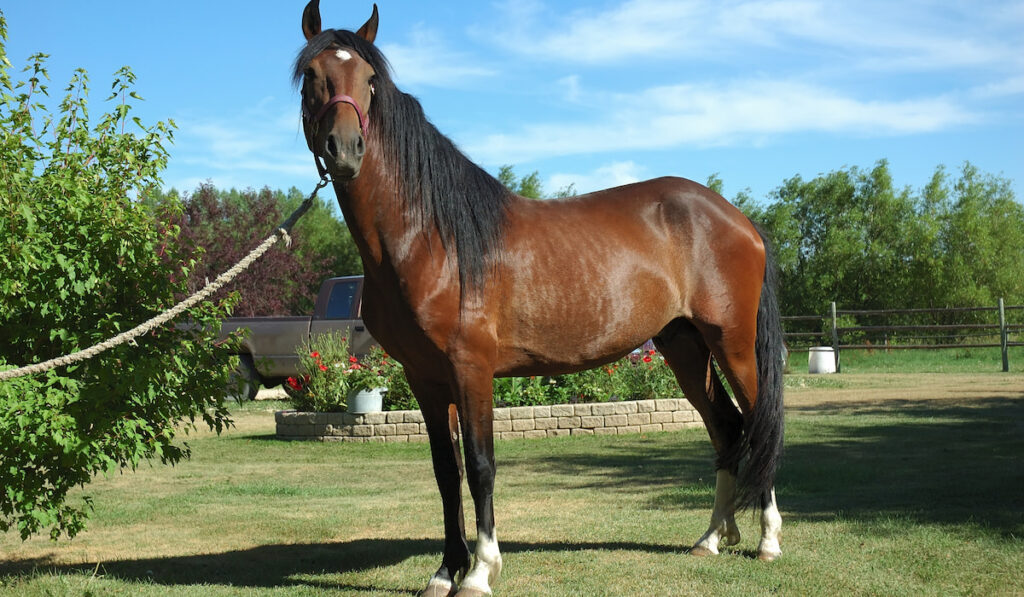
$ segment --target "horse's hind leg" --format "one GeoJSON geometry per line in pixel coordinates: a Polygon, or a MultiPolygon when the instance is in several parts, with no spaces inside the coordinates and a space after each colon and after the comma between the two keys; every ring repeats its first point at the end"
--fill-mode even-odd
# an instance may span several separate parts
{"type": "MultiPolygon", "coordinates": [[[[727,329],[715,328],[702,329],[702,336],[709,347],[717,364],[733,390],[742,415],[736,422],[737,437],[744,424],[743,417],[753,417],[758,395],[758,359],[755,351],[756,331],[753,326],[738,323],[727,329]]],[[[758,504],[761,510],[761,537],[758,548],[758,558],[765,561],[772,561],[781,555],[780,541],[782,520],[776,505],[775,492],[773,488],[758,496],[758,504]]],[[[746,453],[730,449],[735,444],[730,444],[725,452],[719,451],[720,469],[729,471],[735,477],[739,458],[746,457],[746,453]],[[722,462],[722,456],[733,462],[722,462]]],[[[714,371],[709,367],[711,377],[716,385],[716,394],[725,397],[717,402],[729,405],[733,412],[737,412],[736,408],[728,398],[722,385],[714,371]]],[[[768,355],[767,358],[780,358],[780,355],[768,355]]],[[[746,438],[750,443],[758,438],[746,438]]],[[[752,451],[749,447],[744,452],[752,451]]]]}
{"type": "Polygon", "coordinates": [[[420,594],[425,597],[447,597],[457,590],[456,581],[468,572],[470,564],[470,554],[466,540],[461,490],[463,468],[458,439],[458,420],[449,387],[443,384],[432,384],[421,382],[410,376],[409,381],[420,405],[428,433],[435,476],[442,498],[445,534],[444,554],[441,566],[430,580],[427,586],[420,594]]]}
{"type": "Polygon", "coordinates": [[[720,546],[736,545],[740,540],[740,533],[734,517],[737,464],[725,462],[723,458],[740,439],[743,425],[742,416],[726,392],[712,366],[711,352],[698,330],[691,323],[680,319],[667,326],[654,340],[657,347],[674,373],[686,397],[702,417],[714,448],[718,454],[715,501],[708,529],[690,550],[693,555],[718,554],[720,546]]]}

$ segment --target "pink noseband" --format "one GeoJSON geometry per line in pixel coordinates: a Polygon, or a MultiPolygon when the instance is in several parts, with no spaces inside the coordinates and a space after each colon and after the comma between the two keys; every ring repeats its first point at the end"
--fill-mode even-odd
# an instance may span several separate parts
{"type": "MultiPolygon", "coordinates": [[[[326,102],[312,119],[312,123],[318,123],[326,114],[329,109],[335,105],[341,103],[349,104],[356,112],[359,122],[361,132],[365,138],[367,134],[369,125],[368,115],[364,113],[355,99],[348,95],[335,95],[326,102]]],[[[308,111],[304,110],[304,116],[309,117],[308,111]]]]}

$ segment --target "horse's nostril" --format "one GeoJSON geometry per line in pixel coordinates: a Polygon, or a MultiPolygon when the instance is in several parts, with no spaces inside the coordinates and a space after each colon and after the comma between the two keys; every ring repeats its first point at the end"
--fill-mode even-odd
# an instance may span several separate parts
{"type": "Polygon", "coordinates": [[[360,135],[357,139],[355,147],[355,153],[356,157],[362,157],[365,153],[365,143],[363,137],[360,135]]]}
{"type": "Polygon", "coordinates": [[[326,141],[326,145],[325,149],[329,157],[337,159],[338,153],[338,146],[334,135],[329,135],[326,141]]]}

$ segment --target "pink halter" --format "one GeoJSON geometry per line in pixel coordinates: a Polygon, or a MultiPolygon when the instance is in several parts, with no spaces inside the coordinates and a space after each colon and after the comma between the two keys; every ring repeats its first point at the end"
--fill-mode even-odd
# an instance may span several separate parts
{"type": "MultiPolygon", "coordinates": [[[[359,120],[361,133],[366,136],[368,132],[369,122],[368,115],[364,113],[355,99],[348,95],[335,95],[326,102],[312,119],[312,123],[318,123],[325,115],[330,108],[339,103],[346,103],[353,107],[359,120]]],[[[305,116],[309,119],[309,113],[304,109],[305,116]]]]}

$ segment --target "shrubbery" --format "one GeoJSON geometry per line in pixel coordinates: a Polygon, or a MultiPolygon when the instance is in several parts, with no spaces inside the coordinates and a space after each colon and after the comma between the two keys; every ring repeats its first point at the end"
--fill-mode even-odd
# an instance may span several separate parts
{"type": "MultiPolygon", "coordinates": [[[[87,110],[88,80],[85,71],[76,71],[54,116],[49,115],[43,101],[47,96],[44,54],[32,57],[26,82],[12,82],[4,46],[7,25],[0,12],[0,370],[36,363],[92,346],[142,322],[174,304],[175,293],[181,293],[194,262],[175,248],[178,231],[137,200],[158,183],[174,124],[162,122],[148,128],[131,115],[133,74],[126,68],[115,74],[110,112],[94,121],[87,110]]],[[[83,363],[0,384],[0,531],[17,528],[23,538],[47,530],[52,538],[75,535],[83,526],[91,503],[86,495],[71,501],[69,491],[87,484],[94,475],[136,465],[148,458],[171,464],[188,455],[188,447],[175,441],[199,419],[219,431],[229,422],[223,400],[231,364],[230,346],[215,346],[212,331],[226,314],[226,305],[206,303],[188,313],[197,325],[187,332],[170,326],[83,363]]]]}
{"type": "Polygon", "coordinates": [[[298,349],[302,373],[297,377],[289,377],[286,382],[286,388],[295,408],[302,411],[333,412],[345,410],[349,396],[355,391],[383,388],[388,389],[385,407],[390,410],[404,409],[408,405],[411,395],[401,367],[378,347],[374,347],[368,355],[358,356],[350,353],[348,337],[339,332],[330,332],[312,337],[298,349]]]}
{"type": "MultiPolygon", "coordinates": [[[[369,355],[358,357],[349,353],[347,337],[339,333],[329,333],[315,337],[298,350],[304,373],[286,383],[293,408],[302,411],[333,412],[345,410],[350,392],[361,389],[386,388],[383,410],[415,410],[418,406],[400,365],[376,347],[369,355]]],[[[682,393],[670,369],[658,353],[649,349],[606,366],[568,375],[500,378],[494,380],[494,406],[522,406],[682,397],[682,393]]]]}

